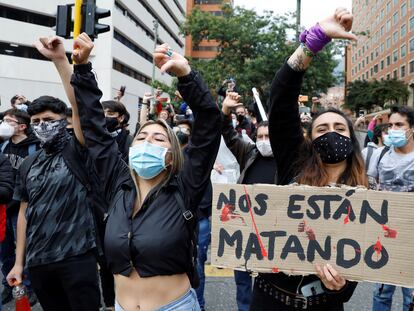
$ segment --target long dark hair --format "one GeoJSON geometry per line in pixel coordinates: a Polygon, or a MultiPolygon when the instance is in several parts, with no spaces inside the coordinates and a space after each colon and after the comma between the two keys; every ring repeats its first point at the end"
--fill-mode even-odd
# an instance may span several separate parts
{"type": "Polygon", "coordinates": [[[300,150],[298,162],[296,167],[300,168],[299,174],[297,178],[297,183],[315,186],[327,186],[329,182],[328,174],[326,168],[321,159],[318,153],[314,148],[311,140],[314,123],[317,118],[322,115],[329,112],[336,113],[343,117],[346,121],[350,132],[350,136],[353,147],[353,151],[352,156],[348,158],[346,168],[336,183],[352,186],[368,186],[368,181],[365,169],[364,161],[361,155],[361,151],[351,120],[346,117],[339,109],[329,108],[329,109],[319,112],[313,119],[308,129],[308,134],[300,150]]]}

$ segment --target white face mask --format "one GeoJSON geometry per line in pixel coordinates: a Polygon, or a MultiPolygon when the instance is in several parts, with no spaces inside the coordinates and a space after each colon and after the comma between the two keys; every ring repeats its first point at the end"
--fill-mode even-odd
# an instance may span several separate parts
{"type": "Polygon", "coordinates": [[[14,127],[7,123],[8,122],[3,121],[0,125],[0,137],[2,137],[4,139],[8,139],[14,135],[15,129],[14,127]]]}
{"type": "Polygon", "coordinates": [[[260,153],[263,157],[272,157],[273,155],[272,148],[271,150],[270,140],[261,140],[256,142],[256,146],[260,153]]]}

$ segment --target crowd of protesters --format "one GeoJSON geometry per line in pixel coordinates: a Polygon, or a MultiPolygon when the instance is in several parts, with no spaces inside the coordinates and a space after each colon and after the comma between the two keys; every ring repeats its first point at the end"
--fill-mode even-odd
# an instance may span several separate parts
{"type": "MultiPolygon", "coordinates": [[[[385,123],[380,122],[382,115],[375,116],[369,123],[365,148],[361,150],[357,138],[354,125],[347,110],[320,109],[318,97],[313,97],[310,110],[298,102],[303,77],[313,57],[333,39],[357,39],[351,32],[353,18],[348,10],[341,8],[300,35],[301,44],[277,72],[271,85],[268,112],[266,119],[255,109],[242,104],[235,78],[224,80],[217,93],[223,102],[213,98],[200,73],[191,68],[187,60],[164,44],[154,49],[154,61],[158,68],[177,77],[178,83],[174,101],[160,90],[144,94],[135,128],[129,124],[130,115],[122,101],[122,89],[113,100],[101,101],[102,97],[89,57],[94,45],[85,33],[75,39],[72,55],[75,65],[69,64],[61,38],[40,38],[35,45],[39,52],[52,61],[59,74],[69,102],[65,103],[49,93],[30,102],[23,94],[11,98],[11,108],[1,114],[0,135],[0,255],[3,277],[2,305],[12,300],[12,286],[22,283],[26,286],[31,306],[39,302],[45,311],[143,310],[209,310],[204,298],[205,280],[204,270],[211,236],[212,181],[288,185],[294,183],[321,187],[338,185],[363,186],[371,189],[400,192],[414,192],[414,109],[403,106],[392,108],[385,123]],[[334,146],[344,144],[340,151],[334,146]]],[[[234,271],[238,311],[257,310],[343,310],[358,284],[342,277],[332,264],[316,265],[314,275],[290,276],[283,273],[259,273],[254,279],[249,272],[234,271]],[[312,287],[312,294],[304,296],[304,287],[312,287]]],[[[390,310],[395,286],[377,283],[373,296],[373,311],[390,310]]],[[[403,287],[404,311],[409,311],[413,290],[403,287]]]]}

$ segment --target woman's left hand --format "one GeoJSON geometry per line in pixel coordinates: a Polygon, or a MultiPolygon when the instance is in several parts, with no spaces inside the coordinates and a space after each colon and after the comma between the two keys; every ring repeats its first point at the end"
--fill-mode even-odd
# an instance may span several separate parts
{"type": "Polygon", "coordinates": [[[162,73],[167,72],[167,71],[179,77],[188,75],[191,71],[191,69],[186,58],[183,56],[177,53],[170,49],[168,45],[165,42],[163,45],[157,46],[155,50],[153,55],[155,62],[156,66],[160,69],[162,73]]]}
{"type": "Polygon", "coordinates": [[[329,264],[327,264],[321,267],[320,265],[316,264],[315,267],[318,277],[319,277],[326,288],[332,291],[338,291],[342,289],[346,284],[346,280],[329,264]]]}

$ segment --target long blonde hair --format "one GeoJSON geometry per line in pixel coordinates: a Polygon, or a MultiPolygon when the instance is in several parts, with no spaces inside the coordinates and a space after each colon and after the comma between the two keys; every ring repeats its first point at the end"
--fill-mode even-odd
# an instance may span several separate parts
{"type": "MultiPolygon", "coordinates": [[[[168,172],[165,177],[161,182],[161,189],[173,176],[177,175],[182,168],[183,167],[184,159],[177,136],[174,132],[164,120],[159,119],[155,121],[150,120],[143,124],[140,128],[136,135],[136,136],[140,134],[144,128],[150,125],[159,125],[165,129],[168,138],[171,145],[171,151],[172,159],[171,164],[166,168],[168,172]]],[[[137,202],[141,202],[138,184],[138,176],[134,169],[130,166],[129,166],[132,178],[134,182],[136,188],[137,194],[137,202]]]]}

